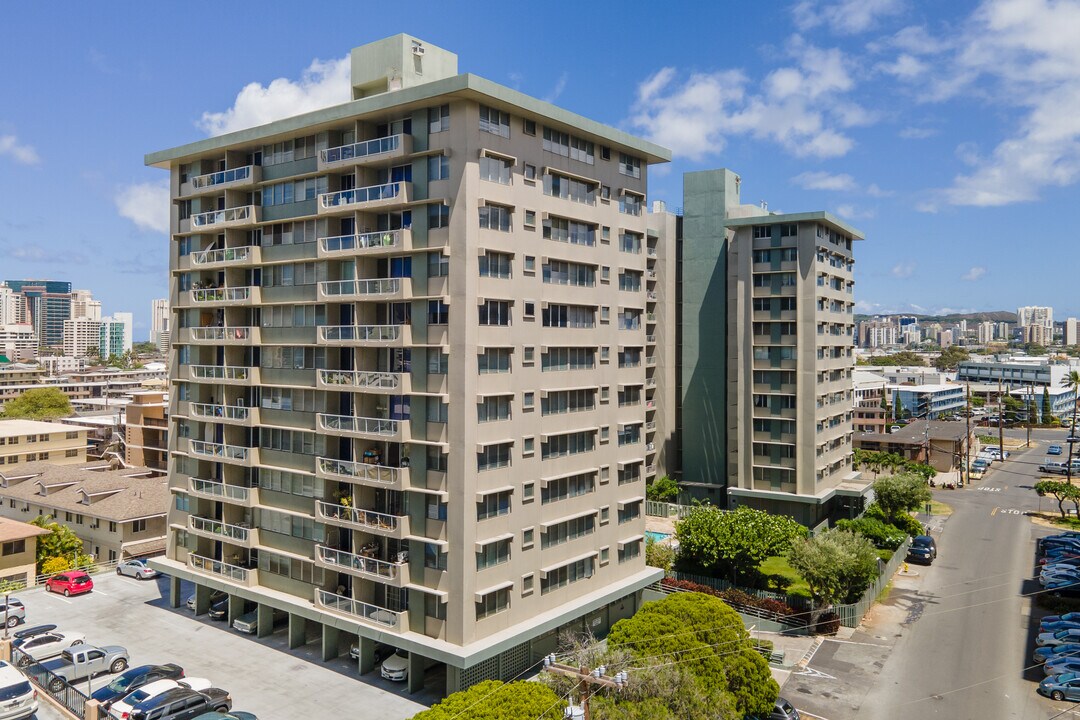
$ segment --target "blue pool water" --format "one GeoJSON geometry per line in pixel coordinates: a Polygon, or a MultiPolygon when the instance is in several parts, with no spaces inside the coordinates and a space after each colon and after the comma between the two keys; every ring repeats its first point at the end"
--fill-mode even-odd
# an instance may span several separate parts
{"type": "Polygon", "coordinates": [[[646,531],[647,538],[657,542],[663,541],[671,536],[665,533],[658,532],[652,531],[646,531]]]}

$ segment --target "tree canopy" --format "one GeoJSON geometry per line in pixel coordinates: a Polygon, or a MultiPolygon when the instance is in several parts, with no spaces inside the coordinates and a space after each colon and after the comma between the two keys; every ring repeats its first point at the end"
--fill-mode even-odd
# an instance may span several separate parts
{"type": "Polygon", "coordinates": [[[646,495],[649,500],[663,502],[673,502],[677,500],[680,491],[678,483],[672,478],[665,475],[653,481],[646,489],[646,495]]]}
{"type": "Polygon", "coordinates": [[[1080,514],[1080,487],[1065,481],[1044,480],[1034,484],[1034,489],[1040,496],[1051,495],[1056,499],[1062,518],[1066,518],[1065,502],[1072,502],[1077,513],[1080,514]]]}
{"type": "Polygon", "coordinates": [[[870,365],[879,366],[925,366],[926,364],[922,357],[916,353],[909,351],[901,351],[889,355],[879,356],[875,356],[870,359],[870,365]]]}
{"type": "Polygon", "coordinates": [[[914,473],[901,473],[896,475],[878,478],[873,484],[876,504],[880,507],[886,519],[890,521],[902,514],[918,509],[931,500],[932,495],[925,479],[914,473]]]}
{"type": "Polygon", "coordinates": [[[63,558],[66,562],[70,563],[76,560],[76,556],[82,557],[83,542],[70,527],[58,523],[50,516],[39,516],[31,520],[31,524],[49,531],[50,535],[42,535],[37,538],[37,571],[42,574],[45,562],[53,558],[63,558]]]}
{"type": "Polygon", "coordinates": [[[71,416],[73,412],[69,399],[59,388],[51,387],[44,387],[27,390],[5,404],[3,417],[14,419],[47,420],[71,416]]]}
{"type": "Polygon", "coordinates": [[[938,357],[934,361],[934,366],[940,370],[952,370],[956,369],[959,363],[970,358],[970,353],[965,349],[959,346],[953,345],[944,349],[938,357]]]}
{"type": "Polygon", "coordinates": [[[795,542],[808,534],[807,529],[789,516],[772,514],[746,507],[740,507],[733,511],[724,511],[708,505],[692,509],[688,516],[677,522],[675,532],[679,545],[679,560],[686,568],[719,577],[735,576],[752,574],[763,560],[771,556],[784,555],[795,542]]]}
{"type": "Polygon", "coordinates": [[[788,555],[789,564],[800,573],[807,583],[815,600],[824,606],[855,601],[878,576],[878,556],[874,546],[868,539],[849,531],[833,529],[820,534],[796,544],[788,555]]]}
{"type": "Polygon", "coordinates": [[[412,720],[557,720],[562,718],[566,703],[546,684],[533,681],[520,681],[508,683],[492,680],[476,684],[463,691],[453,693],[432,707],[413,716],[412,720]]]}

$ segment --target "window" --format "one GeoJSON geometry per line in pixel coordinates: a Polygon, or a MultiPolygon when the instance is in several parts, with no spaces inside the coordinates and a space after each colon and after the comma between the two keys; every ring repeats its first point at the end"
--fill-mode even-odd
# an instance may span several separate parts
{"type": "Polygon", "coordinates": [[[536,166],[531,164],[526,163],[523,167],[523,175],[524,179],[531,181],[535,181],[536,177],[536,166]]]}
{"type": "Polygon", "coordinates": [[[550,391],[546,396],[541,398],[541,411],[543,416],[586,411],[595,409],[595,389],[580,389],[578,390],[550,391]]]}
{"type": "Polygon", "coordinates": [[[495,230],[503,232],[509,232],[512,227],[511,223],[512,211],[506,207],[495,205],[485,205],[479,209],[479,224],[481,228],[495,230]]]}
{"type": "Polygon", "coordinates": [[[446,375],[448,372],[448,362],[449,358],[447,354],[434,350],[428,350],[427,370],[428,374],[439,375],[446,375]]]}
{"type": "Polygon", "coordinates": [[[535,302],[531,301],[525,301],[524,304],[523,314],[524,318],[531,320],[535,319],[535,302]]]}
{"type": "Polygon", "coordinates": [[[0,552],[3,556],[7,556],[11,555],[20,554],[25,552],[25,539],[20,539],[15,541],[3,542],[0,552]]]}
{"type": "Polygon", "coordinates": [[[424,594],[425,606],[425,616],[438,620],[446,620],[447,616],[447,603],[443,602],[439,596],[427,593],[424,594]]]}
{"type": "Polygon", "coordinates": [[[511,279],[512,255],[505,253],[490,251],[486,251],[484,255],[480,256],[479,263],[479,273],[481,277],[492,277],[506,279],[511,279]]]}
{"type": "Polygon", "coordinates": [[[610,201],[611,194],[611,190],[610,186],[605,185],[601,185],[600,196],[601,201],[610,201]]]}
{"type": "Polygon", "coordinates": [[[315,522],[314,518],[264,509],[259,515],[259,529],[270,533],[274,533],[309,540],[321,541],[324,537],[322,525],[315,522]]]}
{"type": "Polygon", "coordinates": [[[511,449],[512,443],[500,443],[486,446],[478,454],[478,471],[482,471],[500,468],[509,466],[511,461],[511,449]]]}
{"type": "Polygon", "coordinates": [[[68,432],[64,435],[66,439],[77,439],[79,434],[78,432],[68,432]]]}
{"type": "Polygon", "coordinates": [[[449,158],[445,155],[432,156],[428,158],[428,181],[436,181],[449,178],[449,158]]]}
{"type": "Polygon", "coordinates": [[[621,213],[640,217],[642,209],[642,199],[640,196],[624,193],[620,196],[619,205],[619,210],[621,213]]]}
{"type": "Polygon", "coordinates": [[[524,255],[523,266],[524,272],[531,274],[535,272],[535,256],[524,255]]]}
{"type": "Polygon", "coordinates": [[[559,305],[553,304],[543,309],[543,326],[548,327],[571,328],[590,328],[595,327],[596,308],[591,306],[571,305],[559,305]]]}
{"type": "Polygon", "coordinates": [[[260,447],[265,449],[309,455],[319,454],[325,449],[325,438],[315,433],[289,429],[262,427],[260,437],[260,447]]]}
{"type": "Polygon", "coordinates": [[[595,512],[591,514],[571,519],[551,526],[542,534],[541,547],[547,548],[559,545],[595,532],[596,520],[595,512]]]}
{"type": "Polygon", "coordinates": [[[75,449],[70,449],[72,450],[66,450],[65,453],[65,457],[77,457],[79,453],[79,451],[75,449]]]}
{"type": "Polygon", "coordinates": [[[544,175],[544,194],[550,196],[557,197],[589,205],[595,205],[596,183],[588,182],[553,173],[544,175]]]}
{"type": "Polygon", "coordinates": [[[553,260],[543,265],[543,282],[550,284],[570,285],[582,287],[591,287],[596,285],[596,266],[553,260]]]}
{"type": "Polygon", "coordinates": [[[323,480],[307,475],[281,470],[274,470],[267,468],[261,468],[258,477],[258,485],[261,489],[288,494],[300,497],[322,497],[324,490],[323,480]]]}
{"type": "Polygon", "coordinates": [[[317,196],[328,192],[328,179],[325,175],[320,177],[274,184],[263,188],[261,198],[263,207],[287,204],[309,200],[314,200],[317,196]]]}
{"type": "Polygon", "coordinates": [[[439,252],[429,252],[427,255],[427,273],[429,278],[434,277],[443,277],[448,275],[449,257],[439,252]]]}
{"type": "Polygon", "coordinates": [[[427,495],[424,500],[425,506],[425,516],[427,519],[445,522],[448,516],[448,511],[447,504],[443,502],[438,497],[427,495]]]}
{"type": "Polygon", "coordinates": [[[531,210],[526,210],[524,214],[524,226],[528,228],[535,228],[536,222],[536,215],[535,211],[531,210]]]}
{"type": "MultiPolygon", "coordinates": [[[[295,369],[313,369],[326,367],[325,356],[325,348],[319,348],[295,346],[267,346],[262,349],[260,360],[261,367],[266,368],[295,369]]],[[[262,407],[269,407],[273,409],[302,409],[287,406],[283,407],[276,407],[265,404],[265,395],[262,407]]]]}
{"type": "Polygon", "coordinates": [[[594,144],[590,141],[545,127],[543,133],[543,150],[592,165],[595,161],[594,152],[594,144]]]}
{"type": "Polygon", "coordinates": [[[509,588],[503,588],[484,595],[476,604],[476,616],[477,620],[483,619],[487,617],[507,610],[509,606],[509,588]]]}
{"type": "Polygon", "coordinates": [[[510,134],[509,124],[511,120],[509,114],[484,105],[479,105],[479,129],[484,132],[488,132],[502,137],[509,138],[510,134]]]}
{"type": "Polygon", "coordinates": [[[428,303],[428,323],[431,325],[444,325],[448,324],[449,318],[449,306],[441,300],[430,300],[428,303]]]}
{"type": "Polygon", "coordinates": [[[479,161],[480,179],[491,182],[507,185],[511,184],[511,176],[512,162],[501,157],[483,156],[479,161]]]}
{"type": "MultiPolygon", "coordinates": [[[[535,451],[535,441],[533,437],[524,437],[522,441],[523,443],[523,447],[522,452],[523,456],[532,456],[535,451]]],[[[523,488],[525,498],[530,498],[533,486],[532,484],[526,484],[523,488]]]]}
{"type": "Polygon", "coordinates": [[[633,271],[624,271],[619,274],[619,289],[623,291],[635,292],[639,292],[641,288],[642,273],[633,271]]]}
{"type": "Polygon", "coordinates": [[[428,204],[428,225],[430,229],[445,228],[449,226],[450,209],[448,205],[440,204],[428,204]]]}
{"type": "Polygon", "coordinates": [[[551,480],[542,488],[541,495],[542,504],[548,504],[569,498],[576,497],[590,493],[595,490],[595,473],[584,473],[567,477],[551,480]]]}
{"type": "Polygon", "coordinates": [[[595,432],[591,430],[586,430],[547,437],[546,441],[542,443],[542,457],[544,460],[578,454],[592,451],[595,447],[595,432]]]}
{"type": "Polygon", "coordinates": [[[481,570],[508,562],[510,558],[510,539],[503,539],[483,545],[476,555],[477,571],[481,570]]]}
{"type": "Polygon", "coordinates": [[[618,522],[621,524],[637,519],[641,517],[642,504],[641,501],[636,501],[625,505],[618,510],[618,522]]]}
{"type": "Polygon", "coordinates": [[[534,542],[534,538],[535,532],[533,528],[527,528],[522,531],[522,547],[527,549],[533,546],[534,542]]]}
{"type": "Polygon", "coordinates": [[[523,408],[530,409],[534,407],[535,403],[535,393],[530,391],[523,393],[523,397],[522,404],[523,408]]]}
{"type": "Polygon", "coordinates": [[[477,403],[478,423],[506,420],[510,419],[510,415],[511,405],[510,404],[511,396],[492,396],[484,398],[477,403]]]}
{"type": "Polygon", "coordinates": [[[175,494],[175,509],[182,512],[190,512],[190,497],[182,494],[175,494]]]}
{"type": "Polygon", "coordinates": [[[499,300],[487,300],[479,306],[479,324],[491,326],[510,326],[510,302],[499,300]]]}
{"type": "Polygon", "coordinates": [[[502,492],[485,494],[477,504],[477,520],[480,521],[494,517],[508,514],[510,510],[511,497],[512,491],[504,491],[502,492]]]}
{"type": "Polygon", "coordinates": [[[426,404],[426,420],[430,423],[440,423],[445,424],[448,420],[448,404],[440,401],[436,398],[428,397],[426,404]]]}
{"type": "Polygon", "coordinates": [[[618,551],[618,562],[621,563],[631,560],[640,556],[641,552],[641,541],[639,540],[623,545],[618,551]]]}
{"type": "Polygon", "coordinates": [[[478,372],[481,374],[510,372],[511,365],[510,364],[511,350],[508,348],[485,348],[483,352],[478,355],[478,372]]]}
{"type": "MultiPolygon", "coordinates": [[[[132,521],[131,526],[131,533],[138,533],[145,532],[147,528],[147,521],[144,519],[140,519],[132,521]]],[[[77,523],[81,525],[81,516],[77,516],[77,523]]]]}
{"type": "Polygon", "coordinates": [[[542,371],[578,370],[595,368],[596,363],[596,352],[594,348],[569,347],[555,347],[542,354],[542,371]]]}
{"type": "Polygon", "coordinates": [[[431,134],[449,130],[449,105],[445,104],[434,108],[429,108],[428,112],[429,130],[431,134]]]}
{"type": "Polygon", "coordinates": [[[447,568],[447,554],[441,551],[440,545],[430,543],[425,543],[424,562],[425,567],[445,571],[447,568]]]}
{"type": "Polygon", "coordinates": [[[552,570],[541,579],[541,593],[543,594],[570,584],[592,577],[594,571],[595,557],[589,557],[552,570]]]}
{"type": "Polygon", "coordinates": [[[523,131],[526,135],[535,136],[536,134],[536,124],[534,120],[527,119],[523,119],[523,131]]]}
{"type": "Polygon", "coordinates": [[[619,248],[621,252],[635,254],[640,254],[642,249],[642,237],[640,234],[627,232],[620,234],[620,243],[619,248]]]}
{"type": "Polygon", "coordinates": [[[624,175],[635,178],[640,178],[641,172],[641,159],[624,153],[620,153],[619,158],[619,172],[624,175]]]}
{"type": "Polygon", "coordinates": [[[543,221],[543,238],[575,245],[593,246],[596,244],[595,225],[570,220],[565,218],[555,217],[549,217],[543,221]]]}

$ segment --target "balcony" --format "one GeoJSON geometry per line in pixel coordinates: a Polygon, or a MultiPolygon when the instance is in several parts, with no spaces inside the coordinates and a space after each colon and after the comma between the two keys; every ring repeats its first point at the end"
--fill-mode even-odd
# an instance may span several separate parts
{"type": "Polygon", "coordinates": [[[186,341],[192,344],[201,344],[243,346],[256,345],[260,344],[260,327],[234,326],[232,327],[198,327],[186,328],[186,341]]]}
{"type": "Polygon", "coordinates": [[[656,465],[647,465],[645,468],[645,474],[647,477],[651,476],[655,476],[657,472],[657,468],[656,465]]]}
{"type": "Polygon", "coordinates": [[[261,248],[256,246],[241,246],[243,247],[213,249],[190,253],[192,267],[207,269],[234,265],[257,264],[261,261],[261,248]]]}
{"type": "Polygon", "coordinates": [[[401,490],[404,482],[408,477],[408,468],[393,467],[345,460],[340,460],[321,457],[317,459],[316,472],[317,477],[384,488],[401,490]]]}
{"type": "Polygon", "coordinates": [[[654,302],[658,300],[658,292],[649,290],[646,294],[648,302],[654,302]]]}
{"type": "Polygon", "coordinates": [[[216,229],[249,225],[259,222],[259,207],[252,205],[238,207],[193,214],[190,218],[190,228],[197,230],[208,228],[216,229]]]}
{"type": "Polygon", "coordinates": [[[372,554],[356,554],[316,544],[315,566],[338,572],[342,572],[356,577],[373,580],[399,587],[408,582],[409,575],[407,562],[394,562],[378,558],[372,554]]]}
{"type": "Polygon", "coordinates": [[[656,335],[654,334],[647,334],[645,339],[646,343],[653,344],[656,342],[656,335]]]}
{"type": "Polygon", "coordinates": [[[337,301],[356,300],[365,300],[378,301],[403,299],[412,295],[412,289],[411,278],[381,278],[377,279],[329,281],[320,282],[318,286],[318,299],[323,300],[337,301]]]}
{"type": "Polygon", "coordinates": [[[209,288],[191,289],[191,300],[194,305],[237,305],[252,302],[258,304],[260,300],[260,287],[243,286],[243,287],[209,288]]]}
{"type": "Polygon", "coordinates": [[[188,519],[188,531],[195,535],[225,542],[247,548],[257,547],[258,543],[258,531],[247,526],[230,524],[217,520],[190,515],[188,519]]]}
{"type": "Polygon", "coordinates": [[[385,184],[321,194],[318,198],[318,211],[320,215],[355,209],[384,207],[401,205],[409,202],[411,195],[411,182],[393,182],[385,184]]]}
{"type": "Polygon", "coordinates": [[[645,383],[645,388],[653,388],[657,387],[657,382],[655,378],[646,378],[645,383]]]}
{"type": "Polygon", "coordinates": [[[397,253],[411,250],[412,244],[411,228],[376,232],[319,238],[318,243],[318,258],[325,259],[363,255],[376,255],[386,253],[397,253]]]}
{"type": "Polygon", "coordinates": [[[650,355],[646,357],[646,366],[655,366],[657,363],[657,359],[655,355],[650,355]]]}
{"type": "Polygon", "coordinates": [[[657,257],[658,251],[657,253],[657,248],[653,247],[648,247],[647,250],[647,256],[650,257],[657,257]]]}
{"type": "Polygon", "coordinates": [[[656,280],[657,278],[657,272],[654,270],[649,270],[646,272],[646,276],[647,280],[656,280]]]}
{"type": "Polygon", "coordinates": [[[252,586],[257,584],[257,571],[199,555],[189,553],[187,560],[188,567],[204,574],[216,576],[237,584],[245,586],[252,586]]]}
{"type": "Polygon", "coordinates": [[[327,434],[365,439],[400,442],[409,440],[407,420],[398,420],[378,418],[326,414],[320,413],[317,417],[319,430],[327,434]]]}
{"type": "Polygon", "coordinates": [[[220,443],[214,443],[206,441],[190,440],[190,453],[194,456],[246,466],[251,466],[254,462],[255,448],[251,448],[220,443]]]}
{"type": "Polygon", "coordinates": [[[319,170],[370,164],[402,157],[412,153],[412,136],[399,134],[321,150],[318,157],[318,166],[319,170]]]}
{"type": "Polygon", "coordinates": [[[398,630],[402,629],[407,612],[403,611],[399,612],[339,595],[316,588],[314,603],[316,607],[343,615],[353,620],[359,620],[383,629],[398,630]]]}
{"type": "Polygon", "coordinates": [[[408,534],[408,515],[396,515],[357,508],[344,506],[339,504],[316,501],[317,519],[327,524],[350,529],[359,530],[377,535],[401,539],[408,534]]]}
{"type": "Polygon", "coordinates": [[[191,477],[188,481],[188,492],[193,496],[211,500],[225,502],[246,507],[251,507],[257,503],[257,488],[252,488],[224,483],[217,481],[191,477]]]}
{"type": "Polygon", "coordinates": [[[652,453],[656,451],[655,442],[646,443],[645,448],[646,453],[652,453]]]}
{"type": "Polygon", "coordinates": [[[655,313],[651,312],[646,313],[646,322],[650,324],[655,324],[657,320],[655,313]]]}
{"type": "Polygon", "coordinates": [[[319,326],[318,331],[318,343],[328,345],[348,345],[382,347],[404,347],[412,344],[410,325],[347,325],[343,326],[319,326]]]}
{"type": "Polygon", "coordinates": [[[181,191],[185,195],[220,189],[246,187],[261,181],[261,167],[249,165],[232,169],[191,177],[188,181],[190,188],[188,192],[181,191]]]}
{"type": "Polygon", "coordinates": [[[644,426],[646,432],[652,432],[656,430],[656,421],[647,421],[644,426]]]}
{"type": "Polygon", "coordinates": [[[218,422],[230,424],[249,426],[253,424],[253,409],[244,406],[202,403],[189,403],[188,408],[191,416],[200,420],[218,422]]]}
{"type": "Polygon", "coordinates": [[[190,380],[197,382],[207,382],[233,385],[248,386],[259,383],[259,368],[254,368],[242,366],[192,365],[188,366],[190,380]]]}
{"type": "Polygon", "coordinates": [[[350,390],[384,394],[409,394],[411,390],[411,373],[399,373],[368,371],[330,370],[322,369],[318,371],[317,380],[317,388],[344,391],[350,390]]]}

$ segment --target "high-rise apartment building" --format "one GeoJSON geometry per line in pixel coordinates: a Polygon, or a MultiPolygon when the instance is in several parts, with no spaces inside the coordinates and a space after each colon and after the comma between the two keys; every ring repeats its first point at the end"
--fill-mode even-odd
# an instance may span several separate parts
{"type": "Polygon", "coordinates": [[[732,506],[743,505],[788,514],[811,528],[861,510],[869,486],[852,467],[854,298],[853,245],[863,234],[826,212],[771,214],[759,207],[740,204],[740,177],[728,169],[685,174],[684,185],[681,378],[682,482],[693,494],[732,506]]]}
{"type": "Polygon", "coordinates": [[[100,337],[102,322],[85,317],[66,320],[64,326],[63,355],[74,358],[84,357],[90,354],[91,347],[100,351],[100,337]]]}
{"type": "Polygon", "coordinates": [[[112,355],[120,355],[132,349],[132,330],[133,318],[132,313],[118,312],[109,317],[103,318],[99,324],[99,339],[98,344],[99,354],[102,359],[106,359],[112,355]]]}
{"type": "Polygon", "coordinates": [[[979,344],[986,344],[993,341],[995,337],[995,324],[991,321],[983,321],[978,324],[977,329],[977,340],[979,344]]]}
{"type": "Polygon", "coordinates": [[[25,314],[24,299],[21,293],[16,292],[5,283],[0,283],[0,326],[19,324],[27,322],[25,314]]]}
{"type": "Polygon", "coordinates": [[[166,558],[155,562],[172,576],[172,603],[180,603],[180,578],[197,583],[196,608],[205,612],[212,587],[231,593],[230,614],[257,602],[260,633],[269,632],[275,611],[289,613],[290,643],[303,644],[306,630],[317,630],[325,659],[358,642],[361,671],[371,670],[375,639],[410,651],[409,689],[422,688],[427,665],[445,665],[448,692],[488,677],[511,677],[554,649],[559,627],[603,628],[635,611],[642,588],[662,574],[644,566],[645,475],[660,472],[661,425],[674,421],[649,406],[673,370],[657,347],[672,313],[659,307],[669,285],[673,217],[645,212],[647,167],[670,158],[660,147],[475,76],[457,73],[457,57],[402,34],[352,51],[353,102],[149,155],[147,163],[169,170],[172,201],[170,475],[177,500],[166,558]]]}
{"type": "Polygon", "coordinates": [[[62,348],[64,321],[71,318],[71,302],[72,286],[70,282],[39,280],[7,280],[6,285],[16,292],[22,295],[25,312],[25,321],[30,323],[41,347],[62,348]]]}
{"type": "Polygon", "coordinates": [[[1078,322],[1077,318],[1067,318],[1064,325],[1064,332],[1063,341],[1065,346],[1074,346],[1080,344],[1080,335],[1078,335],[1078,322]]]}
{"type": "Polygon", "coordinates": [[[151,315],[150,336],[149,341],[156,346],[159,344],[161,334],[169,332],[169,306],[168,299],[156,299],[152,301],[151,315]]]}
{"type": "Polygon", "coordinates": [[[71,297],[71,311],[70,319],[86,318],[92,320],[101,321],[101,302],[93,299],[91,290],[72,290],[71,297]]]}
{"type": "Polygon", "coordinates": [[[1018,318],[1017,323],[1018,327],[1023,328],[1033,325],[1039,325],[1045,328],[1052,334],[1054,325],[1053,322],[1053,310],[1051,307],[1035,306],[1025,306],[1017,309],[1017,314],[1018,318]]]}

